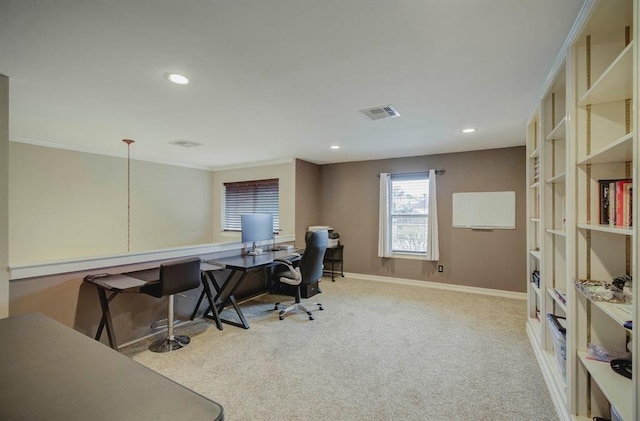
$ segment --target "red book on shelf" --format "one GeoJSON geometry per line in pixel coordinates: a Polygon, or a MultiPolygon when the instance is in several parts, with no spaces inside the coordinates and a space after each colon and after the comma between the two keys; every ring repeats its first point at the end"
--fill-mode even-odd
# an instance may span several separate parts
{"type": "Polygon", "coordinates": [[[631,179],[622,179],[620,180],[616,180],[615,185],[615,226],[629,226],[630,221],[629,208],[630,197],[629,194],[631,183],[631,179]]]}
{"type": "Polygon", "coordinates": [[[632,190],[632,182],[629,180],[625,180],[623,186],[623,201],[624,213],[623,218],[624,216],[623,225],[626,227],[632,227],[632,202],[631,198],[632,190]]]}
{"type": "Polygon", "coordinates": [[[615,199],[616,203],[615,210],[615,226],[622,226],[624,219],[624,184],[623,180],[619,180],[614,184],[616,184],[615,189],[615,199]]]}

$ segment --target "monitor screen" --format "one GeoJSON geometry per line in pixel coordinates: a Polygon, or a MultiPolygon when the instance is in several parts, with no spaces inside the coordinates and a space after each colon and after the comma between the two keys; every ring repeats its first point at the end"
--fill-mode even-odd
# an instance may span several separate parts
{"type": "Polygon", "coordinates": [[[274,238],[273,227],[273,214],[243,214],[241,217],[241,221],[242,243],[255,243],[260,241],[271,240],[274,238]]]}

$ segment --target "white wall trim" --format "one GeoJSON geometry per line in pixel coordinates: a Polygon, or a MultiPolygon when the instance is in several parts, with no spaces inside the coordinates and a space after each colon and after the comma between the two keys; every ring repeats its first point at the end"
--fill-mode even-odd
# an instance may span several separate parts
{"type": "MultiPolygon", "coordinates": [[[[9,266],[9,279],[13,280],[72,272],[148,262],[176,258],[199,255],[204,255],[219,252],[237,250],[243,247],[241,243],[235,241],[228,243],[217,243],[187,246],[143,252],[81,258],[9,266]]],[[[276,243],[292,242],[296,240],[294,236],[286,236],[277,238],[276,243]]]]}
{"type": "Polygon", "coordinates": [[[526,293],[508,291],[476,287],[457,285],[427,281],[399,278],[353,273],[345,273],[345,276],[366,280],[399,284],[454,291],[476,294],[494,296],[513,299],[526,300],[526,293]]]}

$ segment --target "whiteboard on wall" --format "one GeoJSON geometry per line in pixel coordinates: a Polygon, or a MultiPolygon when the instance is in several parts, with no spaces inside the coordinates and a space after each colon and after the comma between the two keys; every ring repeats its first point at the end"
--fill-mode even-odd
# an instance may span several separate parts
{"type": "Polygon", "coordinates": [[[454,228],[489,229],[515,229],[515,191],[503,191],[501,192],[481,192],[453,193],[452,214],[452,224],[454,228]]]}

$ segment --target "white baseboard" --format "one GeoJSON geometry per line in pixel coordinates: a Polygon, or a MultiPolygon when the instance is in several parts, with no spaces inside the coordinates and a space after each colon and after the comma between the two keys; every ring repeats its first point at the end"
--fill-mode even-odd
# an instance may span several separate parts
{"type": "Polygon", "coordinates": [[[427,281],[372,275],[345,272],[345,276],[365,280],[416,286],[469,293],[494,296],[513,299],[526,300],[526,293],[475,287],[457,285],[427,281]]]}

